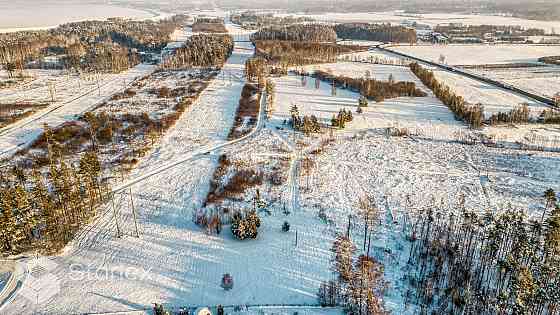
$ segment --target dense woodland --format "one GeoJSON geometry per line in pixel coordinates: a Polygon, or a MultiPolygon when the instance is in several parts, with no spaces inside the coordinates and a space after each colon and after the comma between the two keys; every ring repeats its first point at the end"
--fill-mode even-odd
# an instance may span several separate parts
{"type": "Polygon", "coordinates": [[[415,299],[424,315],[434,313],[441,314],[558,314],[560,305],[560,279],[559,275],[560,257],[560,208],[557,204],[556,193],[550,189],[543,193],[542,214],[529,218],[525,212],[518,209],[507,209],[497,212],[476,212],[465,209],[463,197],[453,209],[435,204],[423,210],[417,221],[413,223],[408,237],[412,244],[408,265],[413,272],[409,275],[410,282],[415,289],[407,294],[407,303],[415,299]]]}
{"type": "Polygon", "coordinates": [[[295,24],[290,26],[278,27],[272,27],[261,29],[251,36],[252,41],[270,40],[283,41],[327,42],[331,43],[336,41],[337,35],[333,29],[329,26],[318,24],[295,24]]]}
{"type": "Polygon", "coordinates": [[[291,66],[298,66],[319,63],[325,63],[336,62],[338,56],[342,54],[357,51],[364,48],[357,46],[347,46],[332,44],[294,41],[256,41],[256,55],[265,59],[270,63],[278,65],[283,68],[287,68],[291,66]]]}
{"type": "Polygon", "coordinates": [[[9,75],[13,75],[15,71],[24,69],[31,63],[41,63],[46,56],[61,56],[61,62],[60,67],[89,71],[118,72],[135,65],[139,62],[138,51],[151,52],[158,52],[169,42],[171,34],[186,22],[186,16],[179,15],[171,18],[156,22],[152,21],[133,21],[117,19],[112,19],[108,21],[89,21],[64,24],[51,30],[39,31],[31,31],[0,34],[0,64],[8,71],[9,75]]]}
{"type": "Polygon", "coordinates": [[[362,40],[399,43],[416,43],[417,39],[416,32],[414,29],[388,24],[351,23],[346,24],[339,24],[334,27],[337,37],[343,39],[362,40]]]}
{"type": "Polygon", "coordinates": [[[176,50],[175,54],[171,56],[163,61],[162,67],[168,69],[182,69],[192,67],[221,67],[232,53],[234,47],[233,38],[228,35],[194,35],[188,39],[186,43],[180,48],[176,50]]]}
{"type": "Polygon", "coordinates": [[[256,14],[250,11],[233,14],[230,18],[232,22],[240,25],[246,28],[257,29],[274,26],[281,26],[313,21],[312,19],[305,17],[294,17],[290,16],[284,17],[278,17],[273,15],[272,13],[268,14],[256,14]]]}

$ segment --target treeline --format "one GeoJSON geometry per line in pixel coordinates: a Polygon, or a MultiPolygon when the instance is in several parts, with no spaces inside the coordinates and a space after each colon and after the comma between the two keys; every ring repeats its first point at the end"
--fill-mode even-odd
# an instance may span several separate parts
{"type": "Polygon", "coordinates": [[[474,105],[470,105],[466,103],[462,96],[457,95],[447,86],[439,82],[432,71],[425,69],[417,63],[413,63],[409,65],[411,70],[430,90],[432,90],[435,96],[453,112],[456,118],[464,121],[469,124],[473,128],[480,128],[484,121],[484,115],[483,108],[480,104],[474,105]]]}
{"type": "Polygon", "coordinates": [[[383,42],[406,43],[417,43],[417,35],[414,29],[388,24],[351,23],[339,24],[333,27],[338,38],[346,39],[376,41],[383,42]]]}
{"type": "Polygon", "coordinates": [[[278,17],[271,13],[267,14],[256,14],[250,11],[245,12],[237,13],[230,16],[231,21],[242,26],[246,28],[255,28],[259,29],[265,27],[276,26],[280,26],[313,21],[312,19],[305,17],[296,17],[290,16],[282,17],[278,17]]]}
{"type": "Polygon", "coordinates": [[[560,65],[560,56],[549,56],[545,57],[542,57],[537,60],[540,62],[541,62],[554,65],[560,65]]]}
{"type": "Polygon", "coordinates": [[[263,40],[274,41],[294,41],[317,42],[330,42],[328,43],[336,42],[337,37],[337,33],[329,26],[317,24],[295,24],[290,26],[278,27],[272,27],[261,29],[251,36],[251,41],[259,41],[263,40]]]}
{"type": "Polygon", "coordinates": [[[388,99],[406,96],[407,97],[424,97],[428,94],[417,88],[414,82],[395,81],[391,75],[387,81],[381,81],[370,78],[353,78],[342,76],[336,76],[324,71],[318,70],[314,72],[313,76],[317,78],[328,82],[339,87],[347,88],[360,93],[362,95],[377,102],[381,102],[388,99]]]}
{"type": "Polygon", "coordinates": [[[217,18],[198,18],[192,26],[193,32],[214,33],[228,33],[224,23],[223,19],[217,18]]]}
{"type": "Polygon", "coordinates": [[[482,39],[489,33],[495,36],[541,36],[545,35],[545,30],[533,28],[526,29],[520,26],[498,25],[460,25],[462,26],[454,25],[437,25],[433,31],[444,34],[450,37],[458,36],[459,37],[474,37],[482,39]]]}
{"type": "Polygon", "coordinates": [[[0,34],[0,64],[12,75],[14,71],[21,71],[30,63],[40,61],[46,56],[57,55],[61,56],[60,67],[84,70],[115,72],[121,71],[126,63],[128,67],[138,63],[137,51],[157,52],[167,45],[173,31],[186,23],[186,16],[179,15],[159,21],[133,21],[118,19],[112,19],[108,21],[88,21],[64,24],[51,30],[18,32],[4,34],[0,34]]]}
{"type": "Polygon", "coordinates": [[[488,120],[490,124],[494,125],[502,123],[526,123],[530,122],[530,112],[527,104],[523,104],[513,109],[508,112],[500,112],[492,115],[488,120]]]}
{"type": "Polygon", "coordinates": [[[175,54],[164,60],[162,67],[168,69],[179,69],[189,67],[221,67],[232,53],[234,46],[233,38],[228,35],[194,35],[188,39],[186,43],[180,48],[176,50],[175,54]]]}
{"type": "Polygon", "coordinates": [[[545,110],[541,113],[540,118],[544,124],[560,124],[560,113],[556,110],[550,109],[546,109],[548,110],[545,110]]]}
{"type": "Polygon", "coordinates": [[[560,278],[557,273],[560,263],[560,207],[556,204],[557,200],[556,193],[550,189],[543,194],[542,213],[531,219],[522,211],[515,209],[507,209],[501,212],[489,211],[482,213],[465,209],[464,198],[460,199],[454,211],[434,205],[423,211],[412,227],[408,237],[412,244],[408,262],[414,271],[408,278],[415,291],[407,293],[407,303],[415,301],[418,305],[422,314],[535,314],[557,314],[560,309],[560,278]]]}
{"type": "Polygon", "coordinates": [[[331,63],[336,62],[338,56],[345,53],[349,53],[363,49],[359,46],[347,46],[325,43],[319,43],[300,41],[287,41],[259,40],[255,42],[256,50],[256,55],[265,59],[270,63],[278,65],[286,71],[288,67],[305,65],[317,63],[331,63]]]}

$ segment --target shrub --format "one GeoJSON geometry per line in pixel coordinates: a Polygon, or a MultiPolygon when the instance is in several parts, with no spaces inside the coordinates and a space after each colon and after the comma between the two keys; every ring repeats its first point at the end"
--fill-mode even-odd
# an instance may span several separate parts
{"type": "Polygon", "coordinates": [[[258,229],[261,224],[260,219],[255,210],[251,210],[244,216],[240,213],[235,213],[232,218],[231,230],[233,235],[240,240],[248,239],[255,239],[258,235],[258,229]]]}
{"type": "Polygon", "coordinates": [[[288,232],[290,230],[290,226],[289,222],[285,221],[282,226],[282,231],[284,232],[288,232]]]}

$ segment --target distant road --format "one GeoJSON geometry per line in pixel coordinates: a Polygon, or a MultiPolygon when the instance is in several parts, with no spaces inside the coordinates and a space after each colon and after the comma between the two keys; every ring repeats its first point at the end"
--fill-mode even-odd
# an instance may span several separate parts
{"type": "Polygon", "coordinates": [[[532,93],[502,82],[495,80],[470,72],[451,66],[437,63],[399,52],[388,48],[383,45],[377,45],[376,47],[378,50],[397,55],[401,57],[409,59],[433,66],[447,71],[489,84],[494,86],[529,98],[533,100],[547,105],[551,107],[557,108],[553,99],[548,98],[532,93]]]}

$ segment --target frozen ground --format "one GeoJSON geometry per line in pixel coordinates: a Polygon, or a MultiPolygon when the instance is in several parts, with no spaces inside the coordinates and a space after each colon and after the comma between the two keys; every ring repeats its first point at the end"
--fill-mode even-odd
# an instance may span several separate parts
{"type": "Polygon", "coordinates": [[[42,29],[55,27],[60,24],[88,20],[94,20],[105,19],[111,17],[123,17],[141,19],[146,19],[155,16],[152,13],[136,9],[126,8],[108,4],[104,4],[56,2],[37,2],[15,1],[0,0],[0,12],[2,12],[2,19],[0,19],[0,32],[12,32],[24,30],[42,29]]]}
{"type": "MultiPolygon", "coordinates": [[[[415,21],[421,24],[426,24],[433,27],[439,24],[454,23],[460,23],[470,25],[510,25],[521,26],[525,28],[538,28],[543,29],[548,33],[552,33],[553,29],[557,30],[560,29],[560,19],[557,21],[540,21],[509,17],[484,15],[444,13],[422,14],[404,14],[401,12],[392,11],[394,12],[360,12],[338,13],[324,13],[320,15],[297,14],[294,16],[306,16],[320,21],[335,22],[354,22],[383,23],[400,24],[403,22],[415,21]]],[[[295,15],[293,14],[281,14],[278,16],[295,15]]]]}
{"type": "MultiPolygon", "coordinates": [[[[0,154],[4,157],[11,155],[19,148],[29,144],[43,131],[43,125],[56,126],[66,121],[73,120],[79,115],[91,109],[96,105],[107,99],[115,93],[122,90],[136,79],[144,76],[155,70],[154,66],[141,64],[125,72],[118,74],[107,75],[99,79],[99,88],[96,80],[87,81],[75,76],[55,76],[57,100],[46,108],[38,111],[32,115],[0,130],[0,154]]],[[[2,97],[2,102],[9,100],[13,101],[20,100],[48,100],[49,96],[47,82],[53,78],[39,76],[38,82],[34,81],[14,90],[0,90],[2,97]]]]}
{"type": "Polygon", "coordinates": [[[497,45],[478,44],[474,45],[423,45],[411,46],[407,45],[391,47],[390,49],[423,59],[430,61],[439,62],[440,55],[444,55],[446,59],[445,63],[451,65],[469,65],[492,64],[521,63],[535,63],[539,57],[558,55],[560,51],[560,46],[526,45],[497,45]]]}
{"type": "Polygon", "coordinates": [[[434,72],[439,81],[447,85],[458,95],[462,96],[466,102],[474,105],[479,103],[484,106],[484,113],[487,118],[495,113],[502,112],[508,112],[523,103],[527,103],[531,112],[534,117],[538,116],[543,110],[549,107],[539,102],[534,101],[526,97],[498,88],[494,86],[453,73],[443,70],[436,69],[434,72]]]}
{"type": "Polygon", "coordinates": [[[556,66],[546,66],[544,67],[520,68],[498,69],[477,69],[476,71],[486,76],[512,85],[535,94],[541,95],[547,97],[553,97],[555,94],[560,92],[560,67],[556,66]]]}

